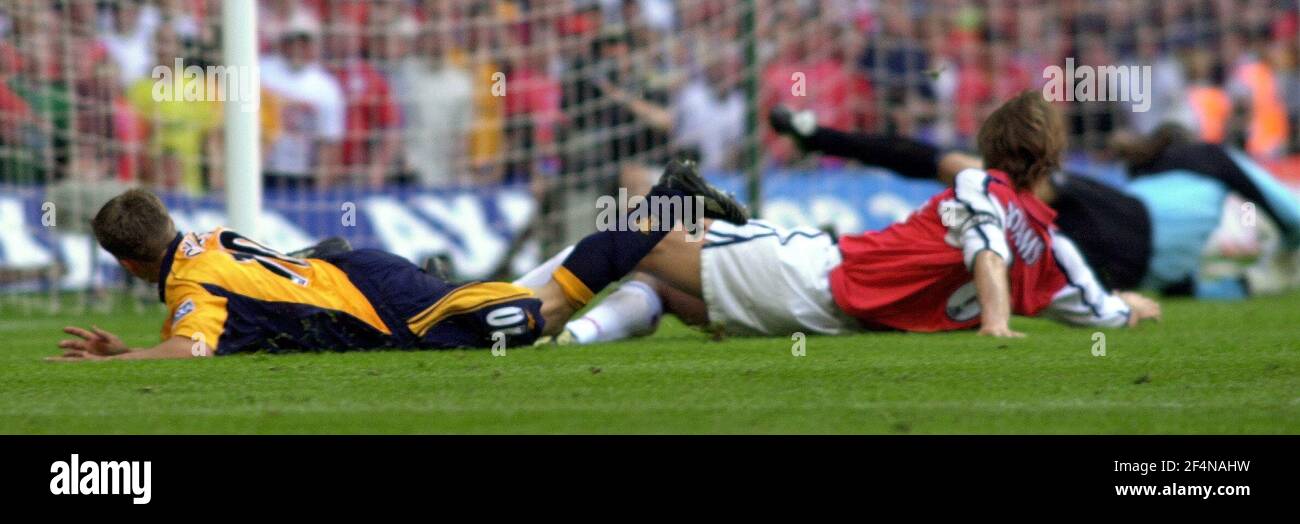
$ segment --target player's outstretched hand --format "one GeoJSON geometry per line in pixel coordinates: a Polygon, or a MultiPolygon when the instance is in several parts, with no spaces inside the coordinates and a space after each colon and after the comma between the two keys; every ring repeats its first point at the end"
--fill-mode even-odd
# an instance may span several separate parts
{"type": "Polygon", "coordinates": [[[80,339],[66,339],[59,342],[58,346],[68,352],[65,357],[72,353],[79,353],[95,357],[104,357],[117,355],[128,352],[129,348],[115,335],[97,327],[92,327],[90,331],[69,325],[63,331],[80,339]]]}
{"type": "Polygon", "coordinates": [[[1007,325],[996,325],[992,326],[986,325],[982,325],[978,333],[981,336],[989,336],[997,338],[1023,338],[1027,335],[1023,333],[1011,330],[1007,325]]]}
{"type": "Polygon", "coordinates": [[[1162,320],[1162,313],[1161,306],[1155,301],[1137,293],[1131,292],[1121,292],[1117,295],[1129,306],[1132,311],[1128,323],[1128,327],[1134,327],[1144,320],[1151,319],[1158,322],[1162,320]]]}

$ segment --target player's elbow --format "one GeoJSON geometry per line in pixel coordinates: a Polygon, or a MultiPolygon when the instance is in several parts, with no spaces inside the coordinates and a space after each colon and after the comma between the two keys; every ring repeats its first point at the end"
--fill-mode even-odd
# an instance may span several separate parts
{"type": "Polygon", "coordinates": [[[965,258],[967,267],[973,274],[978,275],[986,272],[992,274],[999,272],[1005,272],[1007,268],[1007,260],[995,247],[989,246],[984,246],[970,249],[965,258]]]}
{"type": "Polygon", "coordinates": [[[991,267],[1000,269],[1005,268],[1005,258],[993,248],[988,248],[978,251],[973,259],[976,266],[987,265],[991,267]]]}

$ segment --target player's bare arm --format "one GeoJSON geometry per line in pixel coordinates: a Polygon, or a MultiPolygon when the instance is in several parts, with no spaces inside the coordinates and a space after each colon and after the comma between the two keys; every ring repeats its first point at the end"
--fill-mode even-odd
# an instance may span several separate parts
{"type": "Polygon", "coordinates": [[[195,342],[185,337],[172,337],[151,348],[130,349],[118,336],[95,326],[90,330],[70,326],[64,328],[64,332],[78,338],[62,340],[57,346],[65,352],[61,356],[47,357],[46,361],[65,362],[77,362],[95,360],[149,360],[187,358],[211,356],[212,352],[204,350],[195,351],[195,342]]]}
{"type": "Polygon", "coordinates": [[[1009,286],[1006,266],[1000,255],[989,249],[976,254],[973,269],[973,275],[981,310],[981,322],[979,334],[985,336],[1019,338],[1026,335],[1009,329],[1009,321],[1011,314],[1009,286]]]}

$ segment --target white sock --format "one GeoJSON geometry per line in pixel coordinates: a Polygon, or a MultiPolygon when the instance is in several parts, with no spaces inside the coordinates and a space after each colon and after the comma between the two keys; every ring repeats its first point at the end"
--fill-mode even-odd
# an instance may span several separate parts
{"type": "Polygon", "coordinates": [[[613,341],[653,333],[656,328],[662,312],[662,303],[660,298],[652,288],[643,282],[629,281],[624,283],[581,317],[569,322],[566,326],[574,335],[579,344],[613,341]]]}
{"type": "Polygon", "coordinates": [[[569,246],[537,267],[522,276],[512,283],[536,291],[550,281],[554,272],[562,263],[574,249],[574,246],[569,246]]]}

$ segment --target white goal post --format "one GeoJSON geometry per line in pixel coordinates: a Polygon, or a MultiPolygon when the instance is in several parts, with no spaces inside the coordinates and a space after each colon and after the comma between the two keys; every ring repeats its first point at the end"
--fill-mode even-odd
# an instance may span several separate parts
{"type": "MultiPolygon", "coordinates": [[[[260,142],[260,96],[254,88],[251,99],[228,100],[223,104],[225,124],[224,156],[227,175],[225,197],[228,225],[250,238],[258,239],[258,221],[262,205],[262,188],[260,142]]],[[[251,81],[239,79],[247,85],[259,86],[257,26],[257,8],[255,0],[226,0],[222,3],[222,36],[225,66],[236,73],[226,77],[232,80],[226,87],[226,93],[238,92],[239,86],[233,79],[238,76],[252,75],[251,81]]]]}

